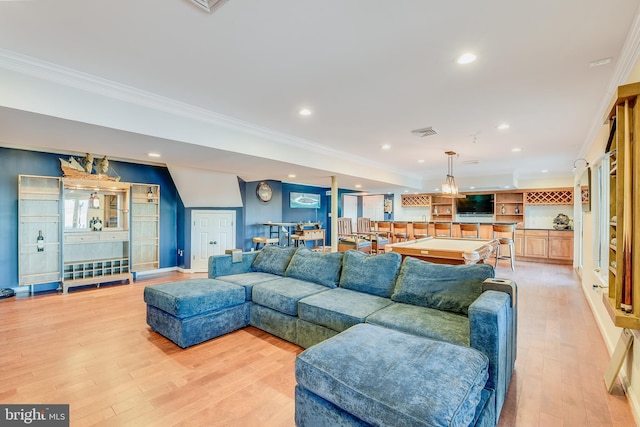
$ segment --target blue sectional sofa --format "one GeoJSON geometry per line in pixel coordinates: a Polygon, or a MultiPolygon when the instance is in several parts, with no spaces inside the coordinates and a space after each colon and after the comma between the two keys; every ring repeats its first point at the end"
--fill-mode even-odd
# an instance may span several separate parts
{"type": "Polygon", "coordinates": [[[250,303],[249,324],[308,349],[357,325],[364,323],[440,342],[476,349],[488,359],[488,379],[484,387],[491,392],[493,423],[497,422],[513,372],[516,353],[516,327],[517,309],[515,292],[506,292],[494,283],[491,290],[483,291],[483,282],[494,277],[493,266],[483,264],[454,266],[431,263],[408,257],[403,261],[397,253],[368,255],[352,250],[334,253],[313,252],[305,248],[287,248],[268,246],[261,251],[243,253],[241,261],[233,263],[231,255],[214,256],[209,259],[209,278],[244,287],[246,301],[250,303]]]}

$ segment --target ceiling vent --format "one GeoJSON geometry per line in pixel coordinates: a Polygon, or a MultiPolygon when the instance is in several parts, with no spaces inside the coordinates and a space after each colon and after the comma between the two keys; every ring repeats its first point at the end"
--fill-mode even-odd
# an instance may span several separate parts
{"type": "Polygon", "coordinates": [[[438,133],[433,127],[425,127],[427,128],[417,129],[412,131],[412,133],[418,136],[423,137],[434,135],[438,133]]]}
{"type": "Polygon", "coordinates": [[[191,0],[192,2],[200,7],[210,13],[220,6],[228,1],[229,0],[191,0]]]}

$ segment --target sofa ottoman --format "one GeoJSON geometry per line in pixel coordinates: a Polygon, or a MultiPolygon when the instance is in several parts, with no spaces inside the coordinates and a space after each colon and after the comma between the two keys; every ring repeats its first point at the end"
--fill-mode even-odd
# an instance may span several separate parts
{"type": "Polygon", "coordinates": [[[148,286],[144,290],[144,300],[147,305],[147,324],[155,331],[169,339],[182,348],[188,347],[236,330],[248,325],[249,317],[249,303],[245,301],[245,289],[241,286],[214,279],[194,279],[148,286]]]}
{"type": "Polygon", "coordinates": [[[295,410],[296,424],[300,426],[371,425],[455,426],[495,426],[494,393],[485,387],[488,377],[488,360],[485,355],[474,349],[420,337],[369,324],[359,324],[306,350],[297,357],[295,372],[297,382],[295,410]]]}

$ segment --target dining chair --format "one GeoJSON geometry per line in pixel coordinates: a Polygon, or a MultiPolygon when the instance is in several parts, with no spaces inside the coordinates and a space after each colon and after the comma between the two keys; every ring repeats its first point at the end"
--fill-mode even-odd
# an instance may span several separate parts
{"type": "Polygon", "coordinates": [[[337,231],[338,237],[338,251],[345,251],[350,249],[354,249],[366,253],[370,253],[372,249],[372,245],[370,241],[361,237],[356,233],[353,232],[352,227],[352,218],[338,218],[337,223],[338,227],[337,231]]]}

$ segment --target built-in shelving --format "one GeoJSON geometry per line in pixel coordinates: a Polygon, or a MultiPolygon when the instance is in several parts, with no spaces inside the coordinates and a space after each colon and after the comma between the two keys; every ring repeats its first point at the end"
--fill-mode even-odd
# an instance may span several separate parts
{"type": "Polygon", "coordinates": [[[150,270],[154,270],[159,268],[159,214],[160,188],[158,185],[136,184],[132,184],[132,206],[131,210],[132,218],[132,272],[138,272],[150,270]]]}

